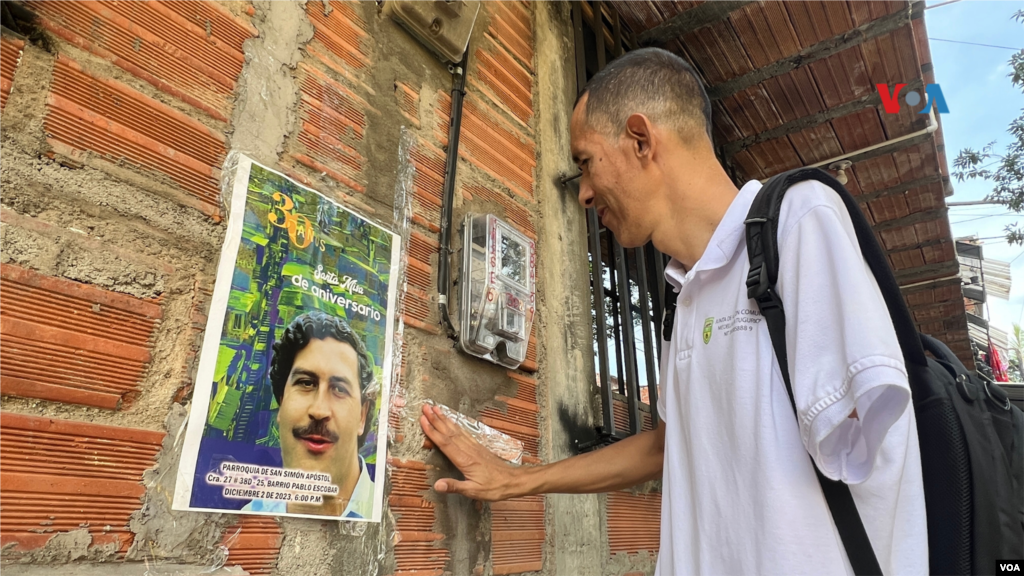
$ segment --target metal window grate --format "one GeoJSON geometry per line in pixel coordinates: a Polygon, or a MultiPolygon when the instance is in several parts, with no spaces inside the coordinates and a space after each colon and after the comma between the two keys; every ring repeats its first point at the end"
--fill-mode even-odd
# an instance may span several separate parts
{"type": "MultiPolygon", "coordinates": [[[[595,362],[597,369],[596,378],[601,391],[603,421],[596,440],[579,445],[580,451],[588,451],[638,433],[645,427],[657,427],[658,363],[660,353],[658,325],[663,313],[665,257],[650,244],[640,248],[626,249],[619,245],[610,231],[601,227],[595,209],[587,209],[587,217],[595,362]],[[628,425],[622,426],[621,403],[625,404],[628,425]],[[648,402],[642,400],[642,388],[647,392],[648,402]]],[[[624,37],[618,12],[601,1],[588,2],[573,2],[572,13],[575,36],[577,83],[579,89],[611,59],[621,54],[636,42],[624,37]]]]}

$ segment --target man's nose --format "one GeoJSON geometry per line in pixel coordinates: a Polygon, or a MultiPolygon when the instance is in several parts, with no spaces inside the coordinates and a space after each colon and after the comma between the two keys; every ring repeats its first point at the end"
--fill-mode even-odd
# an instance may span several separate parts
{"type": "Polygon", "coordinates": [[[309,405],[308,414],[310,418],[318,420],[324,420],[330,418],[330,410],[329,397],[330,391],[328,386],[319,386],[312,403],[309,405]]]}
{"type": "Polygon", "coordinates": [[[594,204],[595,194],[586,177],[581,177],[579,183],[578,203],[584,208],[591,208],[594,204]]]}

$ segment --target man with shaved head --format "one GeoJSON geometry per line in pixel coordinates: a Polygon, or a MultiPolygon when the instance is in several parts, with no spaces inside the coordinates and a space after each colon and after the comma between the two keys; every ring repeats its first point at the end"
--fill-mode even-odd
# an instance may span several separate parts
{"type": "Polygon", "coordinates": [[[663,345],[657,427],[599,450],[543,466],[512,467],[491,454],[435,409],[425,405],[420,423],[426,434],[464,474],[465,480],[438,479],[434,490],[490,501],[542,493],[589,493],[621,490],[656,478],[663,480],[659,574],[852,574],[852,568],[816,476],[815,464],[824,476],[848,485],[883,574],[923,574],[928,572],[927,531],[917,432],[904,362],[883,297],[861,253],[851,221],[840,198],[830,189],[812,180],[794,185],[783,201],[778,236],[780,262],[777,289],[787,311],[787,356],[797,414],[793,411],[764,319],[747,293],[748,256],[744,239],[744,219],[761,185],[754,180],[737,189],[716,158],[711,137],[711,106],[698,77],[684,60],[664,50],[649,48],[627,53],[594,76],[576,102],[571,121],[571,153],[581,172],[578,202],[596,213],[624,248],[649,243],[672,258],[665,271],[676,299],[670,340],[663,345]]]}

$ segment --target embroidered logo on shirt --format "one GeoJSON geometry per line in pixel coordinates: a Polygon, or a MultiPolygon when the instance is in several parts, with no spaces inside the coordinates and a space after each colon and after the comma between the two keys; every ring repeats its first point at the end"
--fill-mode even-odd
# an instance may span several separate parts
{"type": "Polygon", "coordinates": [[[703,331],[703,343],[708,344],[711,338],[715,320],[714,317],[708,317],[705,321],[703,331]]]}

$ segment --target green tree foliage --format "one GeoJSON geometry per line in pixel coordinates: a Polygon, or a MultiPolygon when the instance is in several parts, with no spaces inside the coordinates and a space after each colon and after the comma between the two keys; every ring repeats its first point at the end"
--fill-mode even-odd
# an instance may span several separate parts
{"type": "Polygon", "coordinates": [[[1013,331],[1009,339],[1009,346],[1007,363],[1010,369],[1010,380],[1016,382],[1024,382],[1024,331],[1019,324],[1013,322],[1013,331]]]}

